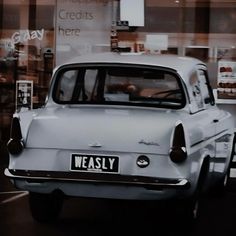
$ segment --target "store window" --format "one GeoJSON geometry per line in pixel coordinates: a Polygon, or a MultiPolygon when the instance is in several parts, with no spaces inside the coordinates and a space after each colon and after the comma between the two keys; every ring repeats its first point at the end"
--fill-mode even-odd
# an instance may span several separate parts
{"type": "Polygon", "coordinates": [[[44,103],[53,67],[66,61],[72,57],[89,53],[110,51],[113,44],[115,49],[119,48],[125,51],[138,52],[145,51],[145,41],[153,35],[165,36],[166,40],[158,40],[168,47],[160,53],[169,53],[198,58],[209,64],[209,79],[222,98],[235,98],[235,74],[236,46],[235,42],[236,30],[235,26],[236,12],[236,0],[228,1],[202,1],[194,0],[188,1],[182,0],[178,1],[168,0],[163,1],[145,0],[144,13],[144,26],[135,26],[119,25],[120,21],[119,0],[0,0],[0,132],[6,128],[8,134],[12,113],[16,110],[17,101],[29,101],[23,98],[16,100],[16,81],[31,81],[24,84],[33,84],[33,107],[39,107],[44,103]],[[221,68],[231,68],[232,72],[227,78],[221,68]],[[217,68],[219,68],[218,81],[216,80],[217,74],[217,68]],[[228,65],[228,60],[233,63],[228,65]]]}
{"type": "Polygon", "coordinates": [[[195,0],[191,1],[179,1],[167,0],[163,1],[145,0],[145,22],[143,27],[130,27],[127,31],[123,29],[118,31],[119,46],[124,47],[130,47],[131,51],[137,51],[137,45],[145,45],[147,35],[151,35],[156,34],[168,36],[168,49],[163,53],[168,53],[191,56],[195,57],[204,61],[205,62],[216,62],[222,59],[235,58],[235,38],[236,30],[235,26],[236,12],[236,1],[199,1],[195,0]]]}
{"type": "MultiPolygon", "coordinates": [[[[55,56],[54,55],[54,22],[55,0],[27,0],[23,1],[11,0],[1,0],[0,3],[0,133],[2,139],[7,139],[12,115],[17,108],[17,101],[27,101],[23,98],[16,99],[16,85],[18,81],[22,81],[31,82],[26,84],[33,84],[33,93],[31,97],[26,99],[31,99],[35,107],[39,107],[44,103],[54,63],[55,56]]],[[[18,96],[28,96],[28,93],[18,93],[18,96]]]]}

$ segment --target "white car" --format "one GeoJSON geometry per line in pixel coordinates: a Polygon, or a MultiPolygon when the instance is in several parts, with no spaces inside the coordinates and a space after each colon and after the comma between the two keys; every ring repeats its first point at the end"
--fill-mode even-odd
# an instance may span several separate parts
{"type": "Polygon", "coordinates": [[[186,213],[190,218],[196,217],[198,208],[198,200],[201,192],[211,188],[223,189],[227,179],[229,166],[231,160],[234,140],[234,125],[232,116],[227,112],[219,109],[215,104],[212,90],[209,83],[206,64],[196,59],[171,55],[140,55],[112,53],[105,53],[82,56],[58,67],[54,71],[48,96],[45,107],[39,109],[24,111],[14,114],[8,149],[10,153],[10,161],[5,173],[14,183],[17,188],[29,191],[29,198],[32,214],[35,219],[41,221],[49,221],[55,219],[59,214],[63,201],[63,196],[122,199],[147,200],[176,199],[184,202],[186,213]]]}

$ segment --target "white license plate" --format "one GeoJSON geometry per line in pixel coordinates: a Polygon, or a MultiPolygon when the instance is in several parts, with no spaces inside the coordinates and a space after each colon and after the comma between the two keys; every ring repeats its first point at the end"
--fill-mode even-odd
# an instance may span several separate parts
{"type": "Polygon", "coordinates": [[[118,173],[119,171],[119,157],[117,156],[98,155],[90,154],[86,154],[74,153],[76,154],[71,154],[71,170],[74,171],[90,172],[107,173],[118,173]]]}

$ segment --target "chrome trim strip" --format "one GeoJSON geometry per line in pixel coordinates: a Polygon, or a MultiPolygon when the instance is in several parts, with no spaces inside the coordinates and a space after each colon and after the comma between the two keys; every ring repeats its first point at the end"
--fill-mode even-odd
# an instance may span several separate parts
{"type": "Polygon", "coordinates": [[[233,132],[232,134],[229,132],[231,131],[227,129],[225,130],[224,130],[220,132],[215,135],[208,138],[195,143],[190,145],[190,148],[188,154],[189,155],[199,150],[199,146],[201,145],[202,146],[204,145],[205,146],[215,141],[219,138],[223,136],[224,135],[229,134],[229,135],[233,135],[233,132]]]}
{"type": "Polygon", "coordinates": [[[192,144],[191,147],[191,148],[202,143],[212,139],[214,138],[217,139],[217,137],[226,131],[228,130],[224,130],[216,134],[205,139],[204,139],[192,144]]]}

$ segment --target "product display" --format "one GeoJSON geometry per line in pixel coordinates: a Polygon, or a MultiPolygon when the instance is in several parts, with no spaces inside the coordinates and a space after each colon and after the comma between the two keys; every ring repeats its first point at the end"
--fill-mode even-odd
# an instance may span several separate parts
{"type": "Polygon", "coordinates": [[[218,85],[217,90],[218,98],[225,99],[236,99],[236,62],[230,61],[220,61],[218,64],[218,85]]]}

